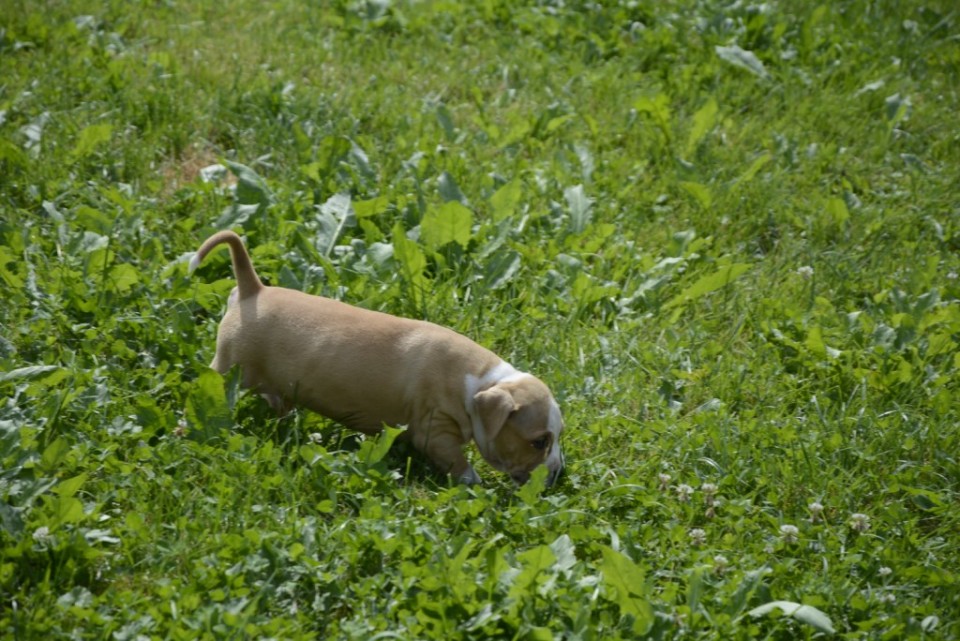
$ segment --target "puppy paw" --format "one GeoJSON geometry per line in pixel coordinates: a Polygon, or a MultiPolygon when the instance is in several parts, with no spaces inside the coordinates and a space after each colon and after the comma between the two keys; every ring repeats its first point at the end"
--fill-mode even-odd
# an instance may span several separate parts
{"type": "Polygon", "coordinates": [[[458,482],[467,485],[477,485],[481,483],[481,479],[472,467],[468,465],[467,469],[458,478],[458,482]]]}

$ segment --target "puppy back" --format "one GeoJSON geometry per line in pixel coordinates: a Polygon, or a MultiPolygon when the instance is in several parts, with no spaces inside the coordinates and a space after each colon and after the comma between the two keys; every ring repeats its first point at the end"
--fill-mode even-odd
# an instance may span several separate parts
{"type": "Polygon", "coordinates": [[[193,272],[205,258],[207,254],[220,244],[227,244],[230,251],[233,269],[237,282],[238,298],[243,299],[253,295],[260,291],[264,286],[256,273],[249,256],[241,239],[234,231],[225,230],[216,233],[209,237],[199,248],[190,263],[190,271],[193,272]]]}

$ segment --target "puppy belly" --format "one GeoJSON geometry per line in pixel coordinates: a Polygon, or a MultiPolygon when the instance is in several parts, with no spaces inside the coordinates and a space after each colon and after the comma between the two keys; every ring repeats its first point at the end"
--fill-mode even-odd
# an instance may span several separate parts
{"type": "Polygon", "coordinates": [[[306,376],[293,378],[286,376],[271,376],[266,372],[255,387],[258,392],[283,398],[287,407],[303,407],[340,423],[349,428],[369,434],[380,433],[384,424],[395,425],[408,424],[411,420],[410,405],[403,400],[402,394],[383,385],[376,385],[369,388],[345,386],[340,380],[331,381],[322,376],[306,376]]]}

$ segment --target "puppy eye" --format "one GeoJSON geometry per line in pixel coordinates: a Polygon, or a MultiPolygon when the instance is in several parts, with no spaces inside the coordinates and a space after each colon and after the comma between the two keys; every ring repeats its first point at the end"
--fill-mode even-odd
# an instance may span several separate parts
{"type": "Polygon", "coordinates": [[[549,446],[550,442],[550,435],[544,435],[532,441],[531,440],[531,444],[535,449],[540,450],[544,450],[549,446]]]}

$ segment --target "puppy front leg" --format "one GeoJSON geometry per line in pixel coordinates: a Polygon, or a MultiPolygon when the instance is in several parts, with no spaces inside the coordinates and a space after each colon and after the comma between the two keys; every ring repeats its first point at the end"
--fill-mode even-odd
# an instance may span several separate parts
{"type": "Polygon", "coordinates": [[[458,482],[470,485],[480,483],[481,479],[466,459],[463,452],[464,442],[460,434],[459,428],[454,424],[448,427],[434,422],[429,428],[414,434],[412,440],[414,447],[425,453],[438,469],[454,477],[458,482]]]}

